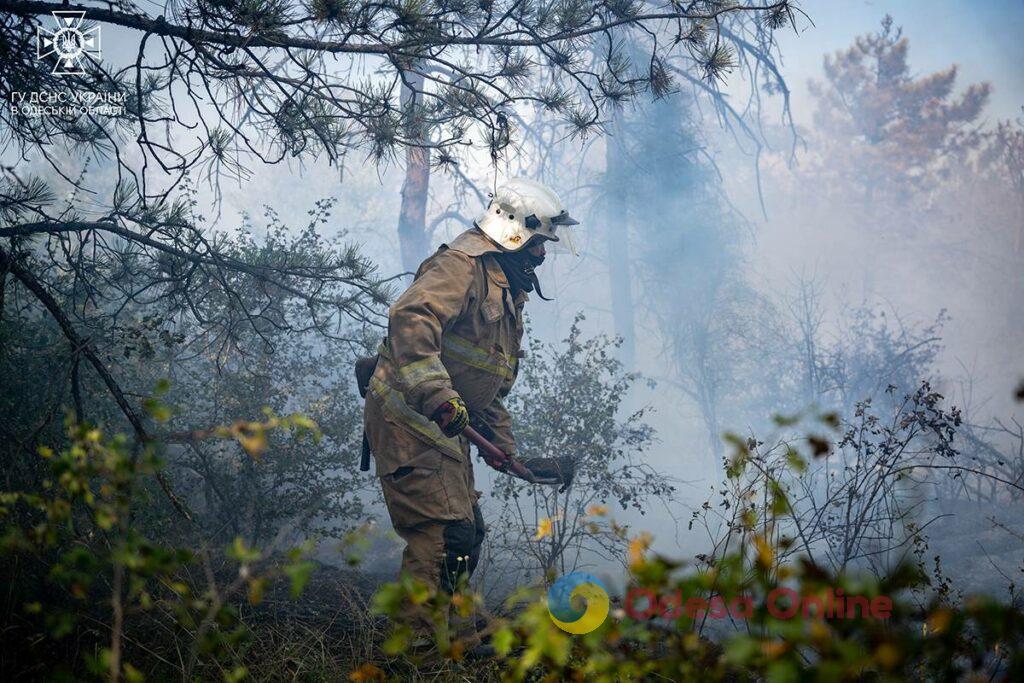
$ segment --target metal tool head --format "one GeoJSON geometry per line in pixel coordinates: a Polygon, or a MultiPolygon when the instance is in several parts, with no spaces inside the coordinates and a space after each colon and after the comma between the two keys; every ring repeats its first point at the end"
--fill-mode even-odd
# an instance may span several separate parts
{"type": "Polygon", "coordinates": [[[530,471],[537,483],[560,485],[560,491],[563,492],[571,486],[575,474],[576,464],[575,459],[567,456],[563,456],[555,458],[536,457],[523,460],[522,464],[530,471]]]}

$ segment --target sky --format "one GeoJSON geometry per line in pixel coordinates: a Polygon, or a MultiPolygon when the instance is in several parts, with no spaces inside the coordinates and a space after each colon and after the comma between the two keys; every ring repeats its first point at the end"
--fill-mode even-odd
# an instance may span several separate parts
{"type": "Polygon", "coordinates": [[[808,101],[807,81],[812,78],[820,78],[823,56],[851,44],[855,37],[877,30],[883,17],[889,13],[910,41],[910,61],[915,70],[921,74],[936,71],[955,63],[960,69],[960,86],[988,79],[994,87],[988,115],[997,119],[1015,118],[1022,115],[1021,108],[1024,104],[1024,0],[808,0],[800,6],[810,17],[797,22],[797,31],[790,29],[779,33],[778,39],[782,60],[782,71],[793,91],[794,118],[801,123],[809,121],[813,109],[808,101]]]}

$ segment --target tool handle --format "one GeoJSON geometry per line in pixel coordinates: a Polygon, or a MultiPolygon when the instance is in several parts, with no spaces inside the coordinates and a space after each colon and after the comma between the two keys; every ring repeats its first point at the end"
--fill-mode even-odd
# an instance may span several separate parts
{"type": "Polygon", "coordinates": [[[468,439],[472,443],[478,447],[488,464],[500,470],[507,470],[512,474],[531,483],[538,483],[534,476],[521,462],[505,453],[478,432],[473,427],[467,426],[462,432],[468,439]]]}

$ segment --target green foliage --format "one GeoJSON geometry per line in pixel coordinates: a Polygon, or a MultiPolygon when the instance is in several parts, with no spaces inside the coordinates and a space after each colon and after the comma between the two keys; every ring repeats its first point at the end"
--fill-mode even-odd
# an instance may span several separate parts
{"type": "MultiPolygon", "coordinates": [[[[49,674],[140,681],[150,652],[133,647],[151,637],[157,627],[173,634],[180,653],[180,675],[188,681],[197,676],[239,680],[247,673],[239,658],[251,636],[231,598],[245,589],[251,602],[258,603],[267,584],[279,576],[289,579],[291,595],[299,596],[310,577],[309,548],[295,549],[278,559],[273,546],[258,551],[238,537],[225,552],[233,577],[221,580],[226,570],[206,547],[175,545],[149,535],[141,525],[139,512],[151,504],[150,481],[163,467],[153,444],[136,443],[121,435],[108,436],[99,428],[69,419],[65,423],[68,445],[58,451],[42,446],[38,452],[45,474],[37,490],[0,492],[2,571],[8,583],[5,610],[15,610],[21,615],[5,640],[4,661],[10,672],[45,669],[49,674]],[[74,653],[85,643],[89,645],[81,662],[74,653]],[[205,586],[194,574],[206,575],[205,586]]],[[[255,429],[261,432],[274,429],[316,430],[304,416],[271,417],[255,429]]],[[[147,401],[151,417],[160,421],[170,412],[158,400],[147,401]]],[[[235,427],[224,427],[218,434],[240,438],[235,427]]]]}
{"type": "MultiPolygon", "coordinates": [[[[741,540],[707,566],[695,566],[646,552],[650,540],[637,536],[630,545],[629,586],[659,596],[682,595],[681,609],[666,613],[664,599],[655,610],[644,597],[613,609],[608,619],[593,632],[572,637],[552,622],[540,589],[525,589],[510,598],[505,607],[512,615],[503,619],[490,615],[486,634],[491,635],[500,666],[488,675],[509,681],[526,679],[608,681],[631,680],[881,680],[885,681],[989,679],[997,676],[1013,681],[1024,675],[1024,612],[986,597],[970,598],[961,605],[948,604],[939,590],[922,606],[909,599],[911,592],[927,586],[928,579],[919,569],[903,564],[881,578],[828,570],[804,556],[785,559],[789,542],[774,535],[775,528],[790,516],[785,491],[776,477],[772,504],[763,516],[747,512],[737,517],[741,540]],[[888,618],[858,608],[840,617],[811,608],[786,614],[796,603],[838,595],[840,589],[846,594],[892,600],[888,618]],[[712,599],[718,597],[728,606],[741,596],[749,599],[750,609],[729,620],[715,620],[712,599]],[[692,597],[709,601],[702,610],[684,607],[692,597]]],[[[383,587],[376,607],[398,623],[396,631],[402,633],[412,604],[441,616],[451,600],[411,581],[383,587]]],[[[749,460],[749,443],[732,438],[730,479],[742,479],[749,460]]],[[[456,663],[464,659],[466,642],[457,639],[439,648],[444,657],[456,663]]],[[[807,462],[816,456],[810,442],[789,455],[792,462],[807,462]]],[[[459,604],[480,603],[474,595],[456,594],[459,604]]]]}
{"type": "Polygon", "coordinates": [[[253,347],[224,358],[217,375],[216,364],[199,358],[181,365],[175,356],[163,357],[157,371],[178,371],[183,381],[172,389],[171,397],[179,404],[190,406],[189,413],[173,417],[173,430],[191,433],[197,428],[194,415],[203,415],[203,420],[227,426],[212,430],[215,435],[231,439],[237,446],[220,441],[188,439],[169,464],[168,473],[176,487],[196,500],[197,519],[211,540],[222,542],[240,534],[255,543],[265,543],[287,525],[297,534],[328,533],[353,523],[363,514],[358,494],[365,481],[355,470],[361,432],[361,407],[348,377],[352,352],[338,344],[317,343],[312,336],[269,333],[263,339],[275,346],[272,354],[253,347]],[[301,416],[286,413],[301,406],[301,416]],[[206,391],[198,394],[194,388],[206,384],[206,391]],[[263,412],[262,420],[245,419],[263,412]]]}
{"type": "MultiPolygon", "coordinates": [[[[372,329],[391,291],[382,283],[373,284],[373,268],[353,246],[322,236],[331,221],[332,200],[322,200],[310,208],[301,229],[295,231],[267,208],[263,225],[246,218],[238,231],[205,235],[194,196],[180,204],[138,205],[130,188],[115,196],[118,212],[135,220],[148,210],[159,224],[147,239],[160,241],[160,248],[129,241],[99,239],[102,246],[75,252],[75,240],[20,238],[32,247],[22,261],[48,287],[76,330],[84,337],[131,407],[163,376],[176,379],[163,402],[152,406],[162,421],[150,436],[171,443],[163,476],[180,498],[188,501],[207,540],[221,545],[240,535],[260,545],[289,523],[298,534],[348,524],[362,513],[357,493],[365,480],[355,473],[361,427],[361,406],[351,384],[351,359],[363,351],[362,324],[372,329]],[[321,438],[287,438],[284,417],[298,411],[317,422],[321,438]],[[228,435],[237,445],[191,438],[210,431],[214,425],[232,425],[238,434],[228,435]],[[273,412],[270,431],[254,432],[245,426],[268,407],[273,412]],[[167,404],[186,406],[185,411],[172,411],[167,404]]],[[[30,489],[42,474],[34,450],[42,443],[58,449],[64,441],[58,416],[68,404],[84,419],[113,431],[129,428],[122,409],[87,358],[69,348],[60,325],[9,275],[0,289],[7,294],[0,322],[0,373],[5,377],[0,396],[0,464],[11,487],[30,489]]],[[[160,505],[140,513],[160,534],[191,533],[168,522],[160,505]]]]}
{"type": "Polygon", "coordinates": [[[531,486],[509,476],[496,479],[493,495],[501,507],[491,514],[507,522],[489,533],[491,548],[500,556],[506,578],[514,566],[532,578],[552,570],[564,571],[576,565],[587,551],[621,555],[623,540],[621,531],[592,511],[611,503],[643,514],[654,501],[667,500],[675,490],[672,482],[643,459],[654,440],[654,432],[648,422],[649,408],[628,411],[625,404],[640,376],[625,372],[615,353],[619,342],[602,335],[586,339],[581,331],[582,315],[577,316],[562,344],[555,346],[532,340],[514,390],[506,400],[514,421],[517,448],[522,457],[571,457],[577,463],[574,484],[566,492],[544,486],[531,486]]]}
{"type": "Polygon", "coordinates": [[[712,549],[696,558],[710,567],[733,545],[754,543],[745,520],[761,520],[760,536],[772,535],[767,542],[776,547],[778,564],[804,557],[836,574],[861,570],[884,578],[917,553],[919,571],[924,571],[923,553],[929,543],[924,531],[941,516],[926,505],[937,485],[974,468],[954,445],[962,419],[958,408],[946,406],[942,397],[926,382],[901,397],[891,386],[884,402],[861,401],[848,418],[832,412],[819,415],[812,426],[805,425],[802,416],[776,416],[777,431],[762,438],[726,434],[731,451],[724,465],[728,479],[716,488],[718,497],[706,500],[693,514],[688,528],[704,528],[712,549]]]}

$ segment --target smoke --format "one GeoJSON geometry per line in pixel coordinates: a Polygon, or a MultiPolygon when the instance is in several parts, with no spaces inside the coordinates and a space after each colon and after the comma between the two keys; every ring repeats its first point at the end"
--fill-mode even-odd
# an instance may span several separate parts
{"type": "MultiPolygon", "coordinates": [[[[990,175],[961,162],[935,194],[934,185],[901,198],[858,194],[855,178],[878,169],[867,157],[845,159],[844,173],[833,175],[836,147],[846,143],[820,127],[820,106],[807,81],[823,79],[823,57],[849,47],[858,35],[878,31],[881,18],[890,11],[909,42],[909,62],[914,79],[958,64],[957,93],[969,84],[991,82],[992,96],[980,117],[963,126],[965,134],[1019,116],[1024,98],[1024,3],[1005,0],[981,4],[958,0],[939,9],[924,0],[819,4],[807,8],[814,22],[780,36],[780,71],[791,91],[790,106],[801,142],[795,147],[781,118],[782,98],[737,75],[728,84],[731,101],[741,103],[757,93],[762,111],[759,133],[764,143],[759,158],[687,87],[657,102],[626,109],[614,134],[624,153],[614,174],[606,167],[608,138],[552,138],[556,146],[542,154],[525,149],[493,169],[487,157],[468,160],[458,171],[486,193],[497,179],[526,172],[550,182],[584,224],[577,232],[581,256],[553,253],[537,273],[554,302],[529,302],[530,334],[553,343],[563,338],[577,310],[586,312],[585,333],[627,333],[635,350],[631,368],[656,382],[653,388],[638,384],[628,406],[650,405],[659,443],[649,457],[654,466],[688,483],[674,511],[653,510],[646,519],[622,515],[639,526],[673,530],[658,536],[659,548],[677,553],[698,552],[705,540],[675,527],[669,511],[684,519],[720,477],[721,434],[728,429],[744,435],[764,429],[773,413],[796,411],[814,401],[842,409],[891,382],[908,386],[924,372],[936,378],[950,400],[970,400],[978,422],[1012,415],[1012,390],[1024,369],[1024,262],[1013,240],[1023,224],[1018,199],[990,175]],[[628,330],[611,303],[622,292],[635,320],[628,330]],[[613,260],[626,246],[627,280],[612,282],[613,260]],[[625,194],[622,216],[609,211],[609,187],[625,194]]],[[[331,195],[340,199],[326,233],[344,232],[388,273],[400,272],[397,226],[402,168],[376,169],[349,158],[339,167],[320,162],[255,168],[248,181],[222,184],[221,225],[237,225],[243,214],[258,213],[263,197],[285,218],[304,213],[315,200],[331,195]]],[[[458,214],[464,219],[438,221],[431,236],[434,246],[455,236],[481,207],[477,193],[454,191],[463,181],[449,172],[434,172],[427,216],[458,214]]],[[[211,188],[202,188],[202,201],[213,199],[211,188]]]]}

